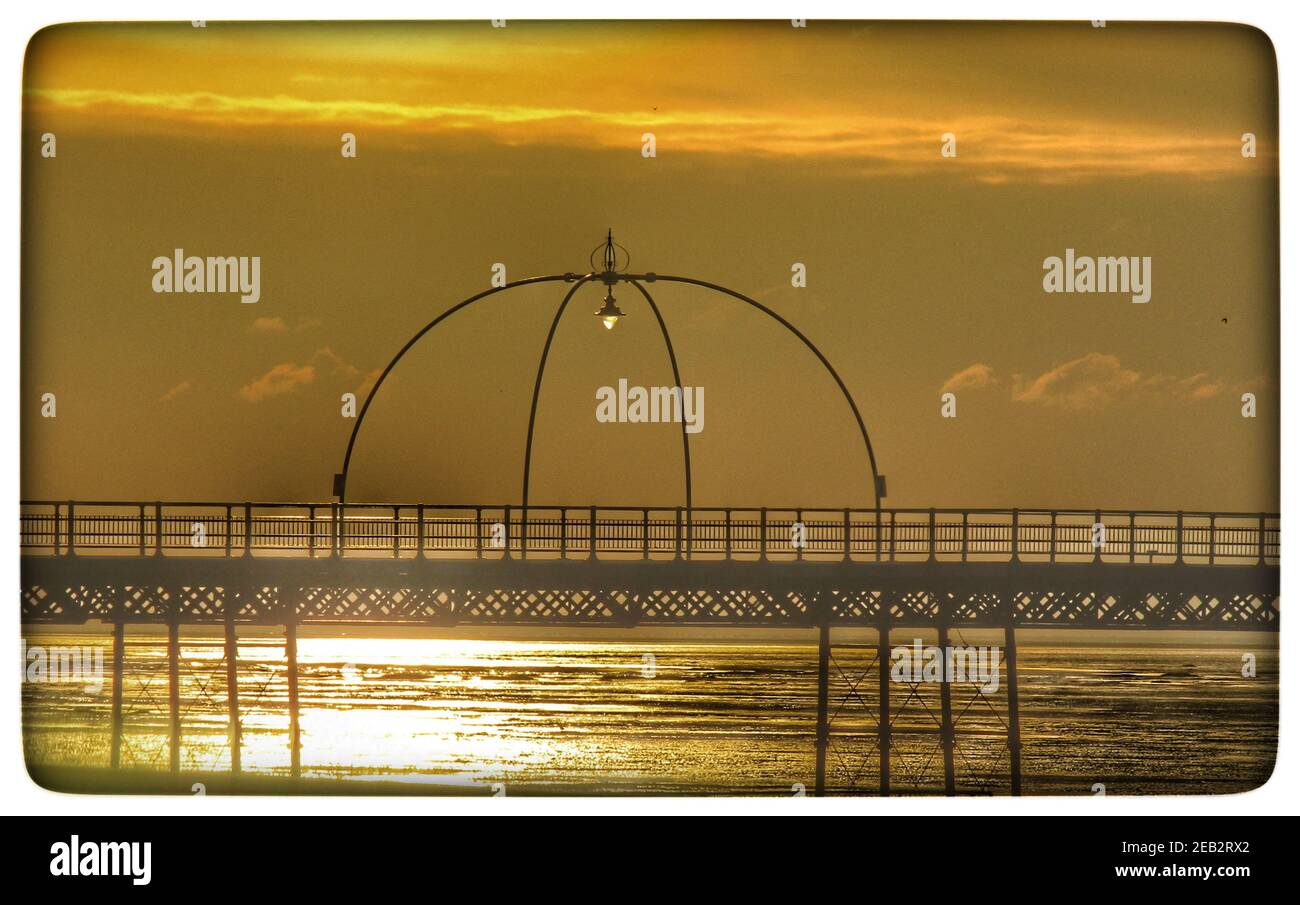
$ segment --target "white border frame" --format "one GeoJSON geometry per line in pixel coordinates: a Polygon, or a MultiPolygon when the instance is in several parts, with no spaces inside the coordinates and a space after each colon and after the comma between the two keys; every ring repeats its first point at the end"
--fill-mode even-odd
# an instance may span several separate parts
{"type": "MultiPolygon", "coordinates": [[[[3,447],[2,483],[13,506],[20,499],[18,455],[20,192],[21,68],[28,39],[45,25],[78,20],[170,20],[190,16],[210,19],[486,19],[491,17],[595,19],[784,18],[796,15],[810,19],[1043,19],[1190,20],[1243,22],[1261,28],[1274,42],[1279,70],[1281,172],[1282,399],[1295,399],[1296,371],[1287,365],[1300,351],[1296,320],[1285,305],[1300,277],[1300,256],[1284,252],[1298,247],[1291,215],[1298,209],[1300,160],[1293,124],[1300,113],[1300,16],[1296,5],[1265,0],[1097,3],[991,0],[975,5],[954,0],[911,0],[870,4],[831,0],[627,0],[617,3],[588,0],[474,0],[436,4],[397,0],[373,0],[364,5],[326,0],[308,6],[276,0],[208,1],[180,11],[175,3],[148,2],[120,3],[115,10],[88,0],[47,0],[36,7],[12,2],[4,9],[0,55],[5,75],[2,99],[7,140],[0,142],[0,174],[4,175],[3,249],[6,296],[2,306],[9,329],[0,331],[14,433],[3,447]]],[[[579,814],[782,814],[827,813],[899,816],[917,813],[915,799],[704,798],[499,798],[194,796],[75,796],[43,791],[28,778],[22,757],[19,683],[0,681],[0,782],[5,790],[3,813],[29,815],[376,815],[550,813],[579,814]]],[[[1259,790],[1231,796],[1115,796],[927,799],[925,810],[932,816],[981,815],[1255,815],[1300,813],[1300,680],[1288,664],[1282,668],[1279,751],[1273,778],[1259,790]]],[[[17,520],[0,517],[0,587],[10,588],[10,607],[19,584],[17,520]]],[[[1283,532],[1283,598],[1287,596],[1286,576],[1299,565],[1300,530],[1283,532]]],[[[1284,468],[1281,481],[1283,519],[1295,511],[1298,487],[1294,472],[1284,468]]],[[[0,676],[18,676],[18,644],[0,642],[0,676]]],[[[1282,455],[1296,448],[1297,422],[1282,418],[1282,455]]],[[[1282,620],[1282,650],[1293,650],[1299,629],[1295,618],[1282,620]]],[[[17,625],[17,609],[4,607],[0,627],[17,625]]]]}

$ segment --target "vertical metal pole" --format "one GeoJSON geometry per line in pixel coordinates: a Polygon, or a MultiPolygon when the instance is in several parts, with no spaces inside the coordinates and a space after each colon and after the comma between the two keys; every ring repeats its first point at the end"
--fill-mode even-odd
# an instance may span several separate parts
{"type": "Polygon", "coordinates": [[[232,616],[228,615],[225,625],[225,650],[229,729],[229,741],[231,753],[231,773],[238,775],[241,770],[240,756],[241,752],[241,732],[239,718],[238,676],[237,669],[237,639],[235,625],[232,616]]]}
{"type": "Polygon", "coordinates": [[[1011,795],[1018,797],[1021,793],[1021,755],[1017,653],[1015,627],[1009,621],[1004,630],[1007,692],[1008,696],[1008,743],[1010,770],[1011,795]]]}
{"type": "Polygon", "coordinates": [[[685,559],[689,561],[692,557],[693,539],[693,509],[689,505],[685,510],[686,523],[685,538],[685,544],[686,550],[685,555],[685,559]]]}
{"type": "Polygon", "coordinates": [[[815,796],[822,797],[825,793],[825,775],[827,750],[829,746],[829,689],[830,625],[824,622],[819,628],[818,663],[818,698],[817,707],[815,796]]]}
{"type": "MultiPolygon", "coordinates": [[[[882,531],[881,508],[877,506],[875,512],[875,561],[879,562],[882,558],[882,546],[883,544],[882,531]]],[[[892,544],[892,528],[891,530],[891,546],[892,544]]]]}
{"type": "Polygon", "coordinates": [[[181,739],[182,734],[180,702],[179,663],[179,622],[169,622],[167,647],[169,694],[170,737],[169,750],[170,770],[174,773],[179,772],[181,739]]]}
{"type": "Polygon", "coordinates": [[[889,652],[890,639],[887,606],[882,597],[877,659],[879,676],[879,710],[878,714],[880,795],[887,797],[890,793],[890,762],[891,734],[889,652]]]}
{"type": "MultiPolygon", "coordinates": [[[[851,560],[852,549],[851,548],[851,518],[850,511],[847,507],[843,513],[843,522],[844,560],[851,560]]],[[[879,538],[877,534],[877,560],[879,557],[879,538]]]]}
{"type": "Polygon", "coordinates": [[[125,625],[122,621],[114,622],[113,635],[113,661],[111,729],[111,768],[117,768],[120,764],[123,724],[122,705],[123,701],[125,625]]]}
{"type": "MultiPolygon", "coordinates": [[[[1094,531],[1097,525],[1102,525],[1102,537],[1105,538],[1105,527],[1100,510],[1094,510],[1094,531]]],[[[1093,563],[1101,562],[1101,556],[1102,546],[1093,543],[1093,563]]],[[[1106,538],[1107,542],[1110,539],[1106,538]]]]}
{"type": "Polygon", "coordinates": [[[291,762],[291,777],[296,780],[300,778],[301,773],[300,752],[300,738],[298,672],[296,632],[296,623],[290,622],[285,625],[285,644],[287,664],[287,676],[289,719],[289,738],[291,762]]]}
{"type": "Polygon", "coordinates": [[[945,782],[945,796],[955,796],[955,775],[954,762],[955,734],[953,724],[951,694],[952,665],[948,649],[949,641],[946,623],[940,623],[938,630],[938,646],[941,657],[942,671],[940,686],[941,706],[941,740],[943,751],[945,782]]]}

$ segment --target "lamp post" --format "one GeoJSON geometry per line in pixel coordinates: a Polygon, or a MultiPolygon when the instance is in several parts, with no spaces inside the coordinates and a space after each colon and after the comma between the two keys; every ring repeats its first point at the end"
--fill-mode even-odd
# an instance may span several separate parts
{"type": "Polygon", "coordinates": [[[597,253],[602,253],[603,270],[598,275],[607,288],[603,306],[593,313],[602,319],[602,323],[607,330],[612,330],[624,313],[619,308],[613,294],[613,288],[620,278],[619,269],[618,251],[624,252],[623,270],[625,269],[629,257],[624,249],[612,240],[612,228],[608,231],[605,243],[593,251],[591,256],[594,271],[596,266],[594,260],[597,253]]]}

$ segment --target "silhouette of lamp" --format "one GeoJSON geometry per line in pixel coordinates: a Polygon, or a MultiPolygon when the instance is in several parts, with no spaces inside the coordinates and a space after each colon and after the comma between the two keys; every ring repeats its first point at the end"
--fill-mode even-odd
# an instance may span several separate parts
{"type": "Polygon", "coordinates": [[[595,267],[594,259],[597,252],[603,252],[603,271],[598,276],[606,284],[607,289],[603,304],[594,314],[602,319],[602,323],[607,330],[612,330],[624,314],[618,306],[612,290],[619,279],[618,266],[618,252],[623,251],[625,268],[628,256],[625,249],[612,241],[612,228],[608,231],[606,242],[593,251],[592,256],[593,271],[595,267]]]}
{"type": "Polygon", "coordinates": [[[611,288],[607,293],[602,308],[594,312],[596,316],[601,317],[603,324],[607,330],[612,330],[618,321],[620,317],[624,316],[624,312],[620,310],[614,297],[611,288]]]}

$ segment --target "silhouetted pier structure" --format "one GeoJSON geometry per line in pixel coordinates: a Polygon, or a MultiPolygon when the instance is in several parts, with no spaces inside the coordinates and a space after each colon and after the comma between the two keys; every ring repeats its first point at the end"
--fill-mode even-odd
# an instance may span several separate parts
{"type": "MultiPolygon", "coordinates": [[[[113,627],[113,765],[121,760],[122,664],[127,625],[155,624],[167,626],[171,767],[176,771],[181,732],[177,668],[182,625],[224,625],[232,771],[240,771],[237,626],[283,626],[288,665],[291,773],[300,773],[296,633],[302,625],[505,625],[763,627],[816,629],[819,637],[816,791],[826,792],[827,755],[836,745],[874,746],[879,791],[898,791],[890,773],[905,734],[926,732],[937,739],[947,794],[956,792],[958,740],[972,738],[958,723],[971,707],[952,703],[958,683],[940,681],[934,726],[903,726],[898,717],[910,704],[924,706],[913,683],[900,703],[889,672],[891,631],[934,629],[941,650],[964,628],[1001,631],[1004,704],[994,708],[1011,794],[1021,788],[1016,632],[1017,628],[1276,631],[1279,618],[1279,520],[1277,514],[1057,510],[605,507],[113,502],[48,502],[21,504],[22,621],[26,624],[110,623],[113,627]],[[832,642],[834,630],[874,631],[874,642],[832,642]],[[832,678],[848,689],[842,700],[831,696],[832,678]]],[[[846,786],[857,787],[861,765],[846,786]]]]}

